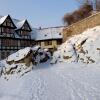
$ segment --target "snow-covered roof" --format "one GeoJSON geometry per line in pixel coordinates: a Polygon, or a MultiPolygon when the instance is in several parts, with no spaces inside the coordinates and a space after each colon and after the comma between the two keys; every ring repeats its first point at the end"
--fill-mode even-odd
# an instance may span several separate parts
{"type": "Polygon", "coordinates": [[[8,16],[9,15],[5,16],[0,16],[0,25],[3,23],[8,16]]]}
{"type": "MultiPolygon", "coordinates": [[[[28,20],[24,19],[26,20],[20,20],[12,18],[13,23],[14,23],[18,30],[19,29],[24,25],[24,23],[28,20]]],[[[5,15],[7,16],[0,16],[0,24],[2,24],[6,19],[9,15],[5,15]]],[[[31,26],[30,25],[30,27],[31,27],[31,26]]]]}
{"type": "MultiPolygon", "coordinates": [[[[17,28],[18,29],[22,28],[22,27],[27,20],[25,18],[24,20],[12,19],[17,28]]],[[[28,23],[31,29],[32,29],[31,25],[28,23]]]]}
{"type": "MultiPolygon", "coordinates": [[[[32,30],[31,34],[30,32],[31,39],[37,40],[37,41],[41,40],[45,40],[58,39],[62,39],[63,35],[62,37],[62,34],[61,34],[64,27],[63,26],[57,27],[52,27],[39,29],[33,28],[32,29],[31,25],[29,25],[32,30]]],[[[17,28],[16,30],[21,28],[27,20],[20,20],[12,18],[13,23],[14,23],[17,28]]],[[[0,24],[2,24],[9,15],[5,16],[0,16],[0,24]]],[[[15,34],[15,38],[20,38],[20,39],[24,37],[20,37],[15,31],[14,36],[15,34]]]]}
{"type": "Polygon", "coordinates": [[[36,41],[40,40],[44,40],[57,39],[62,39],[62,37],[63,37],[61,33],[62,33],[63,27],[59,27],[59,28],[54,27],[54,29],[52,26],[52,28],[38,29],[33,29],[32,37],[35,37],[35,40],[38,40],[36,41]]]}
{"type": "Polygon", "coordinates": [[[24,24],[26,20],[18,21],[20,20],[13,19],[15,26],[16,24],[17,29],[20,29],[24,24]]]}

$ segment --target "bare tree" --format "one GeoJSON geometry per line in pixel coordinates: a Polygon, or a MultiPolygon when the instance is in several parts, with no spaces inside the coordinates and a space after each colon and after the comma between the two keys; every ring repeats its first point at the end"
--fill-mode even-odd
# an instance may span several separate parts
{"type": "Polygon", "coordinates": [[[68,13],[64,15],[63,20],[66,25],[69,25],[76,22],[89,16],[93,13],[91,13],[94,9],[96,11],[100,11],[100,0],[76,0],[79,4],[80,5],[78,9],[73,12],[69,14],[68,13]]]}
{"type": "Polygon", "coordinates": [[[66,13],[68,14],[65,14],[63,18],[64,24],[69,25],[73,23],[74,19],[75,18],[71,15],[73,14],[66,13]]]}
{"type": "Polygon", "coordinates": [[[100,11],[100,0],[75,0],[81,5],[88,4],[92,5],[94,10],[100,11]]]}
{"type": "Polygon", "coordinates": [[[91,11],[93,10],[92,6],[88,4],[83,4],[85,5],[82,5],[78,8],[80,9],[78,9],[73,12],[69,14],[65,14],[63,18],[64,23],[66,24],[66,22],[68,26],[69,25],[78,21],[91,15],[91,11]]]}

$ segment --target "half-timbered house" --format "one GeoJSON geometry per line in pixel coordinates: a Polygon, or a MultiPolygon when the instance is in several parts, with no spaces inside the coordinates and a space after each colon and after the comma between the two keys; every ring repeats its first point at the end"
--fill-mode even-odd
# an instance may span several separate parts
{"type": "Polygon", "coordinates": [[[49,49],[53,49],[59,46],[62,42],[62,33],[61,33],[63,28],[62,26],[60,27],[53,27],[38,29],[32,28],[27,20],[20,20],[12,18],[10,17],[12,16],[8,15],[6,16],[0,16],[0,60],[5,58],[9,55],[19,50],[20,49],[27,47],[33,46],[35,44],[39,45],[43,48],[49,49]]]}
{"type": "Polygon", "coordinates": [[[0,59],[4,59],[6,57],[10,54],[17,51],[18,50],[25,47],[30,46],[36,42],[33,41],[35,40],[31,38],[32,30],[30,25],[27,20],[22,20],[22,21],[15,19],[13,19],[9,16],[11,15],[6,15],[8,16],[0,16],[0,59]]]}

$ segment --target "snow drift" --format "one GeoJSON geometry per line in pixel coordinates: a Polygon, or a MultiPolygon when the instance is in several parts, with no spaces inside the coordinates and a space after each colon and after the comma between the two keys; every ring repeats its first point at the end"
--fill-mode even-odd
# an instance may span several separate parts
{"type": "Polygon", "coordinates": [[[96,26],[96,27],[89,29],[88,29],[84,32],[82,34],[76,35],[72,37],[60,46],[56,52],[54,53],[52,62],[50,63],[63,62],[77,62],[88,63],[86,64],[91,63],[99,63],[100,61],[100,26],[96,26]]]}

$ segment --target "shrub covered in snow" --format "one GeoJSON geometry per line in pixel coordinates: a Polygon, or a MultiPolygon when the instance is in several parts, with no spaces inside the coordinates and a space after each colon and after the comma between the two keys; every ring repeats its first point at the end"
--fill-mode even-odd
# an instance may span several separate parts
{"type": "Polygon", "coordinates": [[[61,45],[55,53],[54,53],[52,62],[50,63],[55,63],[60,61],[63,62],[77,62],[88,63],[86,64],[91,63],[99,63],[100,61],[100,26],[98,26],[87,30],[81,34],[74,36],[61,45]]]}

